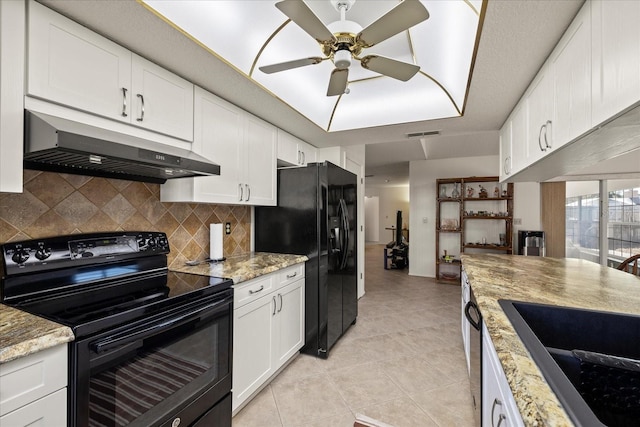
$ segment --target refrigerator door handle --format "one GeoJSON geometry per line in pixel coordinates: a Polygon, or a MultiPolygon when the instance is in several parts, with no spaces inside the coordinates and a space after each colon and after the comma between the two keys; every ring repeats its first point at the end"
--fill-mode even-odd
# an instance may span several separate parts
{"type": "Polygon", "coordinates": [[[342,228],[341,232],[343,236],[342,237],[342,246],[341,250],[342,254],[342,260],[340,269],[346,268],[348,255],[349,237],[349,231],[348,213],[346,203],[344,199],[340,199],[339,203],[342,223],[342,228]]]}

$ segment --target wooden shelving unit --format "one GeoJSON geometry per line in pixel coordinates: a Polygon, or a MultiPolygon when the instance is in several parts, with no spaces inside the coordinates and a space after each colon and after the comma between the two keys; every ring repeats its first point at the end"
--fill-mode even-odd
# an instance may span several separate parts
{"type": "Polygon", "coordinates": [[[456,284],[460,284],[460,255],[466,251],[471,252],[491,251],[509,254],[513,253],[513,183],[501,185],[497,176],[437,179],[436,220],[436,277],[439,282],[456,284]],[[445,259],[445,252],[449,256],[445,259]],[[481,192],[482,187],[485,191],[481,192]]]}

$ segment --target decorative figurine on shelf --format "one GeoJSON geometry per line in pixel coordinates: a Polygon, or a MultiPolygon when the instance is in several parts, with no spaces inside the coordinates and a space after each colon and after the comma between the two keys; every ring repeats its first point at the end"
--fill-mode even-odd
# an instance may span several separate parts
{"type": "Polygon", "coordinates": [[[471,198],[473,197],[475,192],[474,188],[470,187],[467,187],[467,198],[471,198]]]}
{"type": "Polygon", "coordinates": [[[460,193],[458,189],[458,185],[457,182],[454,186],[454,190],[452,192],[451,197],[454,198],[458,198],[460,197],[460,193]]]}
{"type": "Polygon", "coordinates": [[[447,188],[445,186],[441,186],[440,189],[440,198],[447,198],[447,188]]]}
{"type": "Polygon", "coordinates": [[[494,198],[499,198],[500,196],[500,190],[498,186],[497,185],[494,189],[494,198]]]}
{"type": "Polygon", "coordinates": [[[479,191],[479,198],[488,198],[488,193],[486,189],[481,185],[479,185],[480,190],[479,191]]]}
{"type": "Polygon", "coordinates": [[[502,197],[507,197],[508,193],[506,189],[502,191],[502,197]]]}

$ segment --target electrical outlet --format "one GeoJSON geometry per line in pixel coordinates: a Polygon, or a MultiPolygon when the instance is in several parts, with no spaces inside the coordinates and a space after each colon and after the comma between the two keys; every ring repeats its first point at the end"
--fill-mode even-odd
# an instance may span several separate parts
{"type": "Polygon", "coordinates": [[[426,224],[428,222],[428,218],[427,217],[423,217],[422,220],[422,222],[426,224]]]}
{"type": "Polygon", "coordinates": [[[231,232],[231,226],[230,222],[227,222],[225,225],[225,234],[229,235],[231,232]]]}
{"type": "Polygon", "coordinates": [[[516,225],[522,225],[522,219],[520,218],[514,218],[513,222],[515,226],[516,225]]]}

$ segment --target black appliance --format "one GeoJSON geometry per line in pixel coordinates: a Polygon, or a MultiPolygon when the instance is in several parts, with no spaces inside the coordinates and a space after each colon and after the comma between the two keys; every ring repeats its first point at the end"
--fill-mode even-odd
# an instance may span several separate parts
{"type": "Polygon", "coordinates": [[[518,233],[518,254],[529,256],[545,256],[545,235],[544,231],[519,230],[518,233]]]}
{"type": "MultiPolygon", "coordinates": [[[[403,269],[408,266],[408,257],[409,247],[406,243],[402,231],[402,211],[398,210],[396,218],[395,239],[386,245],[387,250],[391,250],[391,268],[398,269],[403,269]]],[[[386,259],[387,255],[385,252],[385,268],[386,266],[386,259]]]]}
{"type": "Polygon", "coordinates": [[[479,309],[472,289],[469,286],[470,298],[464,309],[465,317],[470,326],[469,343],[470,364],[469,366],[470,386],[474,415],[475,425],[480,427],[482,416],[482,363],[481,359],[482,351],[482,339],[481,335],[482,327],[482,317],[479,309]]]}
{"type": "Polygon", "coordinates": [[[326,358],[330,349],[352,324],[356,323],[357,311],[357,176],[329,162],[310,164],[304,167],[278,169],[278,207],[255,207],[255,250],[260,251],[306,255],[310,259],[306,262],[305,297],[305,343],[302,352],[326,358]]]}
{"type": "Polygon", "coordinates": [[[123,425],[166,426],[231,426],[231,384],[233,291],[232,280],[167,271],[167,256],[170,250],[166,234],[157,232],[119,232],[115,233],[84,234],[8,243],[1,246],[2,256],[1,302],[70,327],[76,338],[69,345],[68,426],[118,426],[123,425]]]}
{"type": "Polygon", "coordinates": [[[191,151],[135,137],[73,121],[35,112],[25,111],[25,144],[24,167],[30,169],[123,179],[154,183],[164,183],[167,179],[197,176],[220,175],[220,166],[191,151]]]}

